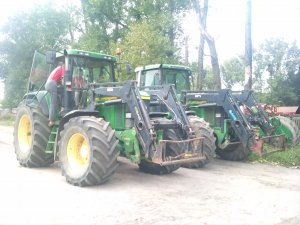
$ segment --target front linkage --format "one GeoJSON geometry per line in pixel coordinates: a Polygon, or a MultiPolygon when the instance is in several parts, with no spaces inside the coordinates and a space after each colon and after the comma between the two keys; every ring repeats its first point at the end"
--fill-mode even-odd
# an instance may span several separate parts
{"type": "Polygon", "coordinates": [[[267,141],[276,145],[276,147],[280,149],[284,149],[286,141],[289,139],[285,133],[281,131],[281,123],[279,118],[274,118],[270,119],[268,115],[262,107],[258,103],[254,96],[253,91],[245,90],[241,92],[233,92],[233,96],[240,105],[244,108],[247,119],[252,126],[256,127],[257,135],[259,138],[261,148],[263,148],[263,141],[267,141]]]}
{"type": "Polygon", "coordinates": [[[102,105],[118,104],[122,103],[127,105],[132,117],[139,142],[145,154],[145,158],[149,159],[153,162],[162,166],[187,163],[192,162],[198,162],[205,159],[202,153],[202,143],[203,137],[196,137],[190,126],[189,122],[181,105],[176,99],[174,88],[169,85],[162,86],[158,88],[147,91],[149,94],[151,99],[156,99],[163,105],[169,109],[173,115],[173,119],[167,119],[165,120],[157,119],[157,117],[151,118],[151,111],[149,117],[149,112],[147,107],[140,94],[135,81],[124,81],[124,82],[102,83],[93,90],[94,98],[98,95],[107,96],[114,96],[119,99],[109,100],[95,106],[96,109],[102,105]],[[180,140],[169,140],[157,139],[157,130],[168,130],[173,129],[177,131],[176,133],[180,135],[180,140]],[[171,144],[179,145],[181,150],[179,155],[169,156],[166,155],[166,145],[171,144]]]}

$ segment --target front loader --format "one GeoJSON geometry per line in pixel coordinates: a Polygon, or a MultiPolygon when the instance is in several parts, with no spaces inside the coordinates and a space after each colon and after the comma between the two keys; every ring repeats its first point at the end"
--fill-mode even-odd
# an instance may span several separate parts
{"type": "Polygon", "coordinates": [[[28,90],[18,108],[14,129],[14,142],[17,159],[22,166],[29,167],[39,167],[48,166],[56,160],[60,161],[62,173],[68,182],[77,186],[88,186],[101,184],[109,180],[117,169],[117,158],[119,154],[126,157],[139,166],[140,170],[155,174],[166,174],[176,170],[183,164],[187,163],[198,164],[206,160],[203,150],[203,138],[183,115],[183,109],[181,105],[174,97],[170,85],[162,86],[163,90],[156,90],[148,94],[148,98],[164,99],[159,103],[170,110],[149,115],[148,108],[137,87],[136,81],[115,82],[115,69],[117,65],[117,61],[115,57],[103,54],[78,50],[65,50],[61,53],[49,52],[45,55],[36,52],[33,61],[29,81],[28,90]],[[65,73],[61,87],[58,87],[59,105],[54,127],[48,127],[48,117],[50,100],[48,92],[44,90],[44,85],[50,71],[61,63],[65,63],[65,73]],[[175,103],[177,109],[173,108],[175,103]]]}
{"type": "Polygon", "coordinates": [[[196,162],[187,162],[183,163],[182,167],[193,168],[201,168],[205,166],[214,157],[215,153],[215,137],[213,136],[213,132],[206,121],[199,117],[194,114],[196,113],[185,111],[181,103],[178,99],[174,85],[166,84],[162,84],[164,85],[159,85],[139,87],[142,98],[146,104],[147,108],[150,118],[154,118],[158,116],[163,116],[171,120],[175,120],[182,125],[187,128],[187,124],[190,124],[189,130],[191,127],[194,133],[195,132],[196,137],[203,137],[202,149],[203,155],[206,159],[196,162]]]}
{"type": "Polygon", "coordinates": [[[278,147],[282,148],[283,142],[289,145],[297,145],[300,140],[300,134],[299,129],[293,120],[290,119],[290,118],[278,115],[279,116],[272,116],[270,117],[263,107],[259,104],[254,95],[254,92],[250,90],[244,90],[240,91],[231,92],[233,96],[242,108],[249,122],[255,127],[259,130],[259,135],[267,140],[270,137],[279,137],[270,139],[270,142],[278,147]]]}
{"type": "Polygon", "coordinates": [[[192,74],[190,68],[184,66],[164,64],[155,64],[136,68],[137,79],[140,87],[145,87],[154,85],[169,84],[174,84],[177,94],[185,106],[188,113],[193,113],[208,122],[213,131],[213,135],[217,138],[210,138],[210,140],[216,140],[216,154],[223,159],[232,160],[243,160],[247,158],[251,150],[258,151],[258,152],[262,149],[262,145],[257,134],[257,130],[253,128],[241,110],[238,104],[232,96],[230,91],[225,89],[218,91],[192,91],[191,86],[192,74]]]}

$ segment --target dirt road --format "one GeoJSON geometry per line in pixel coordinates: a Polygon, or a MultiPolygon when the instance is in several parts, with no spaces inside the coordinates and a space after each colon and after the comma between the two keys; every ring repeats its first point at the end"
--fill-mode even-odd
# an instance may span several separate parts
{"type": "Polygon", "coordinates": [[[137,166],[124,159],[120,159],[120,165],[113,179],[104,185],[86,188],[75,187],[68,184],[60,174],[60,169],[57,163],[50,168],[32,169],[20,167],[15,158],[12,140],[12,128],[2,126],[0,141],[0,177],[1,181],[0,202],[0,225],[16,225],[20,224],[33,225],[96,225],[100,224],[107,225],[111,224],[120,225],[190,225],[201,224],[222,225],[226,224],[235,225],[260,224],[265,225],[274,224],[287,225],[300,223],[300,170],[266,165],[244,163],[215,160],[204,169],[192,170],[182,168],[170,175],[160,176],[149,175],[139,172],[137,166]]]}

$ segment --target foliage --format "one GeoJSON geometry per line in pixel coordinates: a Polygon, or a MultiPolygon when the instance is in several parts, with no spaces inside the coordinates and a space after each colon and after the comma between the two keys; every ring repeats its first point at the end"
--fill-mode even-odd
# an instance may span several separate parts
{"type": "Polygon", "coordinates": [[[11,107],[15,107],[25,93],[27,81],[30,72],[30,68],[33,56],[35,50],[46,51],[44,50],[54,49],[56,50],[61,49],[68,44],[68,40],[65,38],[67,34],[67,25],[65,22],[67,19],[67,15],[63,12],[57,11],[57,9],[44,5],[46,6],[38,6],[28,12],[21,12],[10,19],[0,31],[5,34],[5,38],[0,43],[0,54],[3,59],[0,63],[4,63],[6,81],[5,84],[5,101],[3,102],[4,106],[11,107]]]}
{"type": "Polygon", "coordinates": [[[14,114],[10,112],[6,112],[4,113],[0,111],[0,125],[11,126],[12,126],[15,120],[15,114],[14,114]]]}
{"type": "Polygon", "coordinates": [[[154,1],[146,0],[142,1],[134,0],[129,0],[125,1],[117,0],[108,1],[104,0],[81,0],[86,27],[85,32],[80,39],[77,46],[87,47],[90,50],[101,51],[108,52],[112,45],[123,41],[128,32],[135,32],[130,29],[133,23],[139,24],[144,23],[152,24],[159,33],[167,38],[171,44],[175,49],[175,41],[181,36],[181,27],[178,19],[180,14],[189,8],[189,0],[160,0],[154,1]]]}
{"type": "Polygon", "coordinates": [[[7,69],[8,71],[6,57],[4,55],[0,55],[0,82],[3,78],[4,80],[7,76],[7,69]]]}
{"type": "Polygon", "coordinates": [[[283,151],[274,151],[276,150],[270,147],[267,148],[267,154],[260,156],[254,153],[250,154],[249,161],[254,161],[262,163],[268,163],[289,167],[295,167],[299,168],[300,166],[300,147],[299,145],[294,147],[290,147],[283,151]]]}
{"type": "Polygon", "coordinates": [[[81,0],[83,15],[85,22],[85,30],[82,36],[79,41],[79,46],[86,50],[103,51],[108,51],[109,47],[109,43],[112,39],[115,43],[119,38],[122,38],[127,26],[126,24],[128,19],[127,12],[127,1],[117,0],[106,1],[108,0],[81,0]]]}
{"type": "MultiPolygon", "coordinates": [[[[120,43],[116,44],[111,44],[111,55],[117,47],[122,49],[122,57],[121,61],[125,60],[129,62],[133,68],[149,64],[164,63],[178,63],[177,59],[174,53],[174,50],[171,45],[167,38],[162,34],[161,34],[159,29],[151,23],[146,22],[142,22],[138,23],[135,23],[129,26],[130,32],[127,33],[124,38],[120,43]]],[[[118,79],[134,79],[134,75],[132,73],[131,76],[126,76],[124,75],[118,79]]]]}
{"type": "Polygon", "coordinates": [[[300,50],[295,43],[290,44],[280,39],[270,39],[265,41],[255,53],[254,56],[254,89],[257,91],[266,93],[266,101],[270,104],[290,105],[294,105],[298,103],[300,98],[296,94],[299,89],[299,78],[297,74],[299,74],[300,57],[300,50]]]}
{"type": "Polygon", "coordinates": [[[128,2],[130,6],[129,9],[129,15],[132,16],[133,21],[136,22],[146,21],[150,23],[159,28],[162,34],[167,37],[170,42],[172,47],[175,47],[175,42],[178,38],[181,32],[180,20],[181,14],[185,12],[191,8],[191,0],[159,0],[155,1],[151,0],[146,0],[142,1],[138,0],[132,0],[128,2]]]}
{"type": "Polygon", "coordinates": [[[241,57],[236,57],[225,61],[224,62],[221,66],[221,72],[224,83],[225,81],[226,88],[230,89],[235,85],[237,84],[241,86],[244,86],[244,67],[243,62],[241,57]]]}
{"type": "Polygon", "coordinates": [[[106,35],[104,31],[96,26],[92,26],[89,28],[89,32],[82,34],[79,38],[78,42],[75,43],[71,46],[74,48],[87,50],[85,51],[92,51],[96,52],[103,51],[104,53],[108,53],[109,49],[109,43],[107,39],[103,37],[107,36],[106,35]]]}
{"type": "MultiPolygon", "coordinates": [[[[202,89],[205,90],[213,90],[214,88],[214,78],[213,73],[211,67],[207,66],[206,65],[204,72],[204,76],[202,89]]],[[[198,64],[194,62],[190,66],[192,70],[193,78],[193,83],[192,88],[193,90],[197,90],[197,78],[199,75],[198,64]]]]}
{"type": "MultiPolygon", "coordinates": [[[[266,102],[273,105],[300,105],[300,50],[295,43],[288,43],[280,39],[269,39],[262,43],[256,51],[254,51],[253,70],[253,89],[261,102],[266,102]]],[[[232,58],[224,62],[221,67],[222,75],[223,80],[228,88],[231,88],[237,84],[243,87],[244,83],[244,68],[241,57],[237,58],[232,58]]]]}
{"type": "MultiPolygon", "coordinates": [[[[178,53],[182,43],[182,33],[180,21],[184,13],[194,7],[191,0],[142,0],[128,0],[124,1],[118,0],[81,0],[82,8],[78,8],[72,5],[67,5],[62,12],[49,4],[36,7],[29,11],[20,13],[11,18],[1,30],[4,37],[0,42],[0,79],[6,78],[6,85],[4,106],[15,107],[26,90],[27,78],[29,74],[33,54],[35,50],[43,52],[50,49],[59,50],[70,46],[81,49],[111,54],[115,54],[115,48],[119,46],[122,50],[121,63],[127,61],[131,63],[132,68],[142,65],[156,63],[171,63],[180,64],[180,57],[178,53]]],[[[271,104],[300,105],[300,50],[295,43],[287,43],[280,39],[268,39],[254,52],[253,71],[253,87],[260,99],[271,104]]],[[[244,79],[244,68],[241,58],[233,58],[224,62],[221,67],[223,81],[226,83],[227,89],[236,84],[243,85],[244,79]]],[[[213,89],[214,85],[211,67],[205,67],[206,75],[203,89],[213,89]]],[[[119,79],[133,79],[135,75],[125,75],[124,70],[125,66],[121,66],[123,72],[119,79]]],[[[195,77],[198,73],[196,65],[192,65],[195,77]]]]}

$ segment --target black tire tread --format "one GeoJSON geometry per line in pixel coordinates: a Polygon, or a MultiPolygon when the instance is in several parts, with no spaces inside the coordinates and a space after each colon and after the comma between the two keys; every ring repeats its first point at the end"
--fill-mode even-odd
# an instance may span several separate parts
{"type": "MultiPolygon", "coordinates": [[[[149,160],[147,160],[143,159],[139,164],[139,169],[143,172],[158,175],[168,174],[173,172],[181,167],[181,164],[169,165],[162,166],[156,163],[154,163],[149,160]]],[[[167,146],[167,151],[168,151],[166,155],[173,155],[171,156],[179,155],[180,153],[180,149],[178,145],[175,145],[173,144],[168,147],[167,146]]],[[[163,139],[172,140],[181,140],[174,130],[170,129],[166,131],[165,132],[165,138],[163,139]]],[[[161,118],[159,119],[163,119],[165,118],[161,118]]]]}
{"type": "Polygon", "coordinates": [[[230,145],[223,149],[222,149],[218,147],[217,146],[216,153],[221,159],[233,161],[242,161],[247,160],[248,157],[250,153],[250,149],[248,147],[244,147],[241,143],[238,144],[230,145]]]}
{"type": "Polygon", "coordinates": [[[19,103],[21,104],[18,106],[16,119],[14,127],[14,139],[15,153],[20,164],[25,167],[43,167],[48,166],[54,162],[54,158],[53,154],[50,154],[45,152],[51,130],[48,126],[48,118],[43,114],[39,108],[35,109],[36,108],[30,108],[23,103],[19,103]],[[20,151],[19,147],[18,138],[18,127],[20,118],[24,113],[28,114],[31,121],[32,131],[32,145],[30,151],[28,155],[24,157],[20,151]]]}
{"type": "MultiPolygon", "coordinates": [[[[116,170],[118,166],[117,158],[119,154],[119,152],[116,148],[118,141],[115,136],[115,131],[110,127],[108,122],[107,122],[101,118],[92,117],[88,116],[80,116],[82,117],[71,118],[69,122],[64,125],[64,129],[61,133],[61,137],[59,142],[60,150],[60,154],[64,154],[65,154],[64,147],[64,135],[67,129],[79,127],[81,127],[88,136],[91,150],[92,150],[90,164],[87,170],[81,177],[77,177],[75,178],[69,175],[66,164],[67,162],[63,161],[61,166],[62,172],[68,182],[76,186],[90,186],[102,184],[108,181],[112,177],[116,170]]],[[[60,155],[60,158],[63,158],[62,155],[60,155]]]]}
{"type": "Polygon", "coordinates": [[[300,132],[298,127],[294,121],[287,117],[281,116],[277,116],[280,121],[282,124],[283,125],[289,129],[292,134],[292,137],[291,144],[294,146],[298,144],[299,144],[300,138],[300,132]]]}
{"type": "Polygon", "coordinates": [[[205,160],[199,162],[193,163],[183,164],[183,167],[190,168],[201,168],[205,166],[215,155],[216,146],[215,141],[216,143],[216,139],[213,133],[213,129],[208,125],[210,124],[203,119],[204,118],[200,118],[197,116],[189,116],[189,121],[194,132],[195,132],[196,136],[197,137],[201,137],[201,136],[205,138],[203,141],[203,152],[206,158],[205,160]]]}

